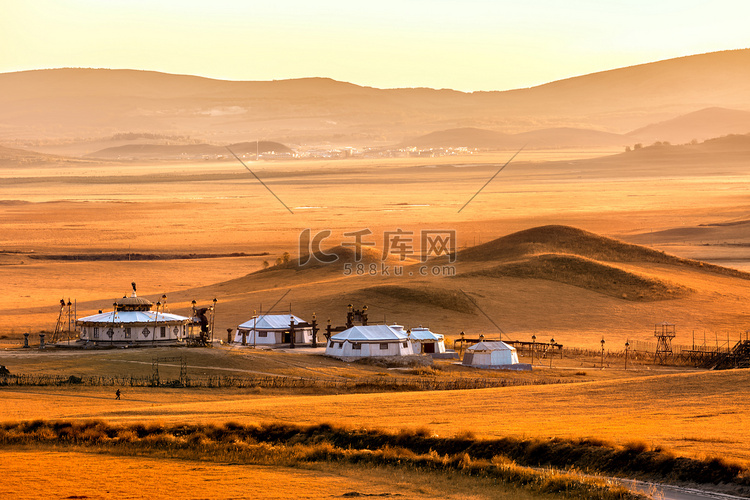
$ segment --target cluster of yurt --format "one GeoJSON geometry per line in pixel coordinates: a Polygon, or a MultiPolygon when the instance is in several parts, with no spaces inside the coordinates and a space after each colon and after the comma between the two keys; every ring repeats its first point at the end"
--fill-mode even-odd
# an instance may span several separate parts
{"type": "MultiPolygon", "coordinates": [[[[114,302],[112,311],[104,312],[78,319],[76,323],[80,331],[80,341],[87,345],[173,345],[178,345],[192,337],[194,327],[205,329],[206,317],[193,305],[193,317],[186,317],[158,310],[163,304],[157,302],[155,311],[153,302],[137,296],[134,282],[132,294],[114,302]]],[[[329,323],[326,333],[325,355],[347,360],[377,357],[399,357],[417,355],[428,355],[436,357],[456,357],[453,351],[446,352],[444,336],[421,326],[405,330],[402,325],[367,324],[366,309],[354,312],[350,304],[347,325],[333,329],[329,323]],[[356,313],[362,321],[363,325],[352,325],[356,313]]],[[[312,324],[290,313],[286,314],[259,314],[239,325],[234,332],[233,343],[243,346],[317,345],[317,325],[314,314],[312,324]]],[[[516,348],[499,340],[485,340],[480,336],[479,342],[467,348],[463,357],[462,365],[480,368],[530,370],[532,365],[520,364],[516,348]]]]}

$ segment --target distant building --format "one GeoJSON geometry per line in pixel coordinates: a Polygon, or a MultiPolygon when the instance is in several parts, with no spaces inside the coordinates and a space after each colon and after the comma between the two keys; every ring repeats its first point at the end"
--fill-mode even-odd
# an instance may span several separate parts
{"type": "Polygon", "coordinates": [[[97,345],[162,345],[177,344],[188,335],[188,326],[193,322],[190,318],[178,315],[156,311],[152,311],[153,303],[146,299],[137,296],[134,289],[130,297],[124,297],[113,304],[113,310],[77,319],[76,323],[81,332],[80,340],[84,342],[91,342],[97,345]]]}
{"type": "Polygon", "coordinates": [[[326,355],[346,359],[352,359],[370,357],[405,356],[414,354],[411,344],[407,335],[403,330],[385,325],[369,325],[365,326],[354,326],[330,337],[326,346],[326,355]]]}
{"type": "Polygon", "coordinates": [[[296,316],[289,314],[265,314],[253,318],[239,325],[235,332],[234,343],[246,345],[267,345],[286,344],[291,342],[291,335],[292,325],[294,325],[294,343],[299,345],[312,343],[312,326],[296,316]]]}

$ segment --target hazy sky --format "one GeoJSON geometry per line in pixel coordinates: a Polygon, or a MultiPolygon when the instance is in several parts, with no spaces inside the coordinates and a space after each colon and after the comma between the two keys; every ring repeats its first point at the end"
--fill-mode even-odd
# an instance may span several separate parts
{"type": "Polygon", "coordinates": [[[420,86],[464,90],[500,90],[531,86],[571,76],[696,53],[750,47],[750,1],[648,0],[611,1],[603,0],[318,0],[210,1],[188,0],[0,0],[0,72],[59,67],[98,67],[145,69],[237,80],[266,80],[318,76],[383,88],[420,86]]]}

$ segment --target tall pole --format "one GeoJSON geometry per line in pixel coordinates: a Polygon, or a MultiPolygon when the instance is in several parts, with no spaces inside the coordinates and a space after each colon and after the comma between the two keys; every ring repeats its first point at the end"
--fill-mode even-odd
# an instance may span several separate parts
{"type": "Polygon", "coordinates": [[[534,361],[534,357],[535,345],[536,337],[534,333],[532,336],[532,342],[531,359],[531,363],[533,366],[534,361]]]}
{"type": "Polygon", "coordinates": [[[630,345],[628,341],[626,341],[625,346],[625,370],[627,370],[628,354],[629,349],[629,345],[630,345]]]}
{"type": "MultiPolygon", "coordinates": [[[[192,319],[197,320],[196,300],[195,299],[191,301],[192,309],[192,319]]],[[[189,342],[193,343],[194,339],[194,328],[195,322],[191,321],[190,329],[189,342]]]]}
{"type": "Polygon", "coordinates": [[[113,309],[112,324],[110,328],[111,328],[113,333],[110,337],[111,345],[113,345],[114,329],[115,323],[115,319],[117,315],[117,304],[115,301],[113,304],[113,309]]]}
{"type": "Polygon", "coordinates": [[[604,350],[605,343],[605,339],[603,338],[602,337],[601,344],[602,349],[601,358],[601,369],[603,369],[604,350]]]}
{"type": "Polygon", "coordinates": [[[317,348],[317,333],[318,331],[317,320],[315,312],[313,312],[312,319],[312,346],[313,348],[317,348]]]}
{"type": "Polygon", "coordinates": [[[216,312],[215,308],[216,308],[217,299],[215,297],[212,302],[213,302],[212,316],[211,321],[211,342],[213,342],[213,338],[215,322],[215,316],[216,312]]]}
{"type": "Polygon", "coordinates": [[[68,328],[67,335],[68,339],[70,337],[71,327],[71,323],[72,303],[70,299],[69,299],[67,303],[68,313],[68,328]]]}
{"type": "Polygon", "coordinates": [[[158,319],[159,307],[161,306],[161,302],[157,300],[156,306],[156,310],[154,323],[152,335],[152,346],[155,345],[156,332],[158,327],[158,319]]]}
{"type": "Polygon", "coordinates": [[[550,351],[549,349],[550,354],[549,359],[550,357],[550,368],[552,368],[552,354],[551,349],[554,344],[555,344],[555,340],[553,337],[550,342],[550,351]]]}

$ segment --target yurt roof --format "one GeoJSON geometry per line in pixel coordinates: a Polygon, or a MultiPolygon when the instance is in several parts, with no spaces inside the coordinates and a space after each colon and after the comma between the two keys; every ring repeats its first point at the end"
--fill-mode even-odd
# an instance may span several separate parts
{"type": "Polygon", "coordinates": [[[150,311],[123,311],[101,313],[81,318],[76,321],[86,323],[101,323],[108,324],[131,323],[135,324],[142,323],[153,323],[155,324],[169,322],[176,322],[178,323],[191,320],[189,318],[175,314],[150,311]]]}
{"type": "Polygon", "coordinates": [[[136,296],[134,294],[129,297],[124,297],[115,301],[118,306],[125,305],[146,305],[151,306],[154,304],[146,298],[136,296]]]}
{"type": "Polygon", "coordinates": [[[515,348],[501,341],[483,341],[468,348],[467,350],[476,351],[484,351],[507,350],[516,350],[515,348]]]}
{"type": "Polygon", "coordinates": [[[293,320],[295,325],[305,322],[301,318],[288,314],[279,314],[277,315],[262,315],[256,318],[251,319],[239,325],[239,328],[247,329],[268,330],[285,330],[289,328],[290,324],[290,318],[293,320]]]}
{"type": "Polygon", "coordinates": [[[424,341],[439,341],[444,340],[444,336],[441,334],[436,334],[432,332],[427,328],[420,327],[418,328],[412,328],[409,335],[412,339],[424,341]]]}
{"type": "Polygon", "coordinates": [[[365,326],[354,326],[335,335],[331,336],[331,340],[338,341],[345,341],[345,340],[357,342],[374,342],[379,341],[383,342],[392,341],[402,341],[407,339],[407,335],[392,328],[386,325],[369,325],[365,326]]]}

